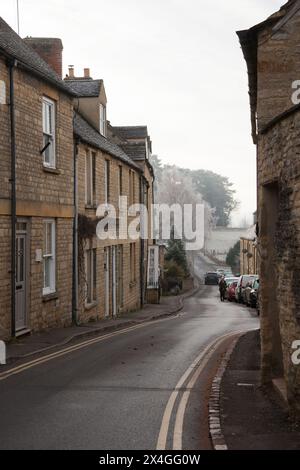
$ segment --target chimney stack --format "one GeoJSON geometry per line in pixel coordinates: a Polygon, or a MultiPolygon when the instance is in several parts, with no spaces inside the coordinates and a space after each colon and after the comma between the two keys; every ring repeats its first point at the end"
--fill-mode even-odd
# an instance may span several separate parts
{"type": "Polygon", "coordinates": [[[62,55],[63,47],[61,39],[57,38],[42,38],[26,37],[24,40],[26,44],[30,46],[44,60],[57,74],[62,79],[62,55]]]}
{"type": "Polygon", "coordinates": [[[73,79],[71,78],[75,78],[74,73],[74,67],[73,65],[69,65],[68,68],[68,78],[73,79]]]}
{"type": "Polygon", "coordinates": [[[88,68],[84,68],[84,78],[90,78],[90,69],[88,68]]]}

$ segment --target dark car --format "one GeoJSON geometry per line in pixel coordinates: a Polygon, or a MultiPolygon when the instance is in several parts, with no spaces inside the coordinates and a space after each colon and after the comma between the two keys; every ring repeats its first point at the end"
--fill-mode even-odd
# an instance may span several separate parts
{"type": "Polygon", "coordinates": [[[205,276],[205,285],[217,285],[219,284],[219,280],[218,273],[216,272],[207,272],[205,276]]]}

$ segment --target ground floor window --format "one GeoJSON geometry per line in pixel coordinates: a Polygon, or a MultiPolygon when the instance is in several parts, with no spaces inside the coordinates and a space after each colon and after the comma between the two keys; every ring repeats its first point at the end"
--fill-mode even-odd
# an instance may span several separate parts
{"type": "Polygon", "coordinates": [[[43,268],[44,280],[43,295],[54,293],[56,289],[56,268],[55,247],[56,231],[56,227],[55,220],[49,219],[51,220],[45,220],[43,226],[43,268]]]}
{"type": "Polygon", "coordinates": [[[130,279],[131,283],[135,282],[136,280],[136,245],[135,243],[131,243],[130,246],[130,279]]]}
{"type": "Polygon", "coordinates": [[[97,278],[96,274],[97,270],[97,256],[96,249],[90,249],[85,251],[85,257],[86,280],[86,304],[88,305],[92,304],[97,301],[96,288],[96,284],[97,278]]]}

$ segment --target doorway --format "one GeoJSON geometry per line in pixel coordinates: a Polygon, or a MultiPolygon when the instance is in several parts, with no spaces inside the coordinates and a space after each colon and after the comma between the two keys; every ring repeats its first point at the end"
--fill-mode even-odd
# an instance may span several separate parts
{"type": "Polygon", "coordinates": [[[108,247],[104,248],[104,261],[105,281],[105,316],[107,319],[110,315],[110,249],[111,248],[108,247]]]}
{"type": "Polygon", "coordinates": [[[16,315],[16,323],[15,327],[17,332],[27,328],[27,301],[28,291],[27,293],[29,257],[28,252],[28,223],[25,221],[17,221],[16,228],[16,241],[15,278],[16,282],[15,287],[16,315]]]}

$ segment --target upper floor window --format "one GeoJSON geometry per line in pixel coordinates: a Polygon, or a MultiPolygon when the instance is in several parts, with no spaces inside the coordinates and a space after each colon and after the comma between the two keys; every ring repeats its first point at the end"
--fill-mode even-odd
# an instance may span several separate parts
{"type": "Polygon", "coordinates": [[[56,109],[55,102],[49,99],[50,98],[43,97],[43,147],[47,147],[44,151],[43,155],[44,161],[44,165],[51,168],[55,168],[56,163],[55,140],[55,134],[56,126],[55,119],[56,109]]]}
{"type": "Polygon", "coordinates": [[[106,107],[102,104],[101,103],[99,108],[100,118],[100,134],[106,137],[106,107]]]}
{"type": "Polygon", "coordinates": [[[86,154],[86,160],[85,177],[86,187],[85,196],[85,201],[86,205],[91,206],[95,205],[96,193],[96,180],[95,182],[96,176],[96,154],[93,152],[87,151],[86,154]]]}
{"type": "Polygon", "coordinates": [[[123,171],[122,166],[119,166],[119,196],[122,196],[123,194],[123,171]]]}
{"type": "Polygon", "coordinates": [[[104,180],[105,186],[105,204],[109,204],[110,196],[110,162],[107,160],[105,160],[105,173],[104,177],[105,181],[104,180]]]}
{"type": "Polygon", "coordinates": [[[134,204],[135,202],[135,174],[133,170],[129,170],[129,201],[130,205],[134,204]]]}
{"type": "Polygon", "coordinates": [[[6,85],[4,81],[2,80],[0,80],[0,104],[6,104],[6,85]]]}
{"type": "Polygon", "coordinates": [[[151,155],[151,151],[150,146],[148,139],[148,138],[145,139],[146,153],[146,158],[149,159],[150,159],[151,155]]]}

